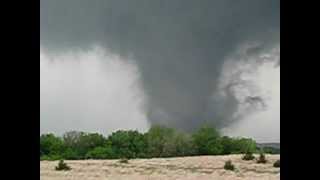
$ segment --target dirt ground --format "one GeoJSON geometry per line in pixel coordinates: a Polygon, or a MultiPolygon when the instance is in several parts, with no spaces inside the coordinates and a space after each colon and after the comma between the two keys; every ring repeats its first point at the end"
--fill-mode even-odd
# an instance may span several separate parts
{"type": "Polygon", "coordinates": [[[64,161],[73,169],[69,171],[55,171],[55,166],[59,163],[56,161],[40,161],[40,179],[43,180],[194,180],[245,180],[255,180],[259,179],[268,180],[273,180],[280,179],[280,168],[274,168],[273,163],[278,159],[280,159],[280,155],[265,155],[268,161],[267,164],[258,164],[254,161],[245,161],[241,160],[241,155],[229,155],[225,156],[200,156],[192,157],[170,158],[140,159],[129,160],[129,163],[120,163],[119,160],[92,160],[64,161]],[[236,168],[235,172],[229,171],[223,169],[224,162],[231,159],[236,168]]]}

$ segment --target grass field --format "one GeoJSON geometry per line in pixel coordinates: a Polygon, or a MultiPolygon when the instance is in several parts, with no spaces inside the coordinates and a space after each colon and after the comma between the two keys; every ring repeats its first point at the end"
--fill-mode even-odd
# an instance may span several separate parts
{"type": "Polygon", "coordinates": [[[280,159],[280,155],[266,155],[268,161],[267,164],[258,164],[254,161],[244,161],[241,159],[241,155],[229,155],[225,156],[198,156],[192,157],[170,158],[138,159],[131,160],[127,163],[120,163],[119,160],[90,160],[64,161],[73,169],[69,171],[55,171],[55,166],[59,163],[56,161],[40,161],[40,179],[43,180],[172,180],[189,180],[193,179],[198,180],[236,180],[240,179],[251,180],[261,179],[270,180],[280,179],[280,168],[274,168],[273,163],[278,159],[280,159]],[[236,167],[236,171],[228,171],[223,168],[224,164],[227,160],[231,160],[236,167]]]}

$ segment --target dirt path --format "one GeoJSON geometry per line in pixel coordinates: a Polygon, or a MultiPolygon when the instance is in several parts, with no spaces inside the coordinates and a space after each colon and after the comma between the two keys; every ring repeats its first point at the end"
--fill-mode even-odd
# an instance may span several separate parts
{"type": "Polygon", "coordinates": [[[194,157],[172,158],[139,159],[131,160],[130,159],[128,164],[118,162],[118,160],[92,160],[70,161],[65,161],[73,170],[63,172],[53,170],[58,163],[57,161],[40,161],[40,176],[41,180],[172,180],[189,180],[193,179],[198,180],[236,180],[240,179],[250,180],[263,179],[267,180],[280,179],[280,168],[274,168],[273,163],[280,158],[280,155],[267,155],[268,163],[266,164],[256,164],[255,161],[245,161],[241,160],[241,155],[230,155],[226,156],[200,156],[194,157]],[[224,162],[231,159],[237,170],[235,172],[223,170],[224,162]]]}

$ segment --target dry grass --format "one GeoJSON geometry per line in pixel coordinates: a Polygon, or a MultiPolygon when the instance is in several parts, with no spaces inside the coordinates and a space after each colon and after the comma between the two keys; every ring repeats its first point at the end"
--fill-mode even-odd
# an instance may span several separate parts
{"type": "Polygon", "coordinates": [[[194,179],[199,180],[210,180],[214,179],[225,180],[244,180],[263,179],[267,180],[280,179],[280,168],[274,168],[273,164],[276,160],[280,159],[280,155],[266,155],[268,162],[265,164],[258,164],[253,161],[244,161],[241,159],[242,155],[230,155],[226,156],[201,156],[193,157],[171,158],[139,159],[131,159],[129,164],[117,162],[120,160],[91,160],[69,161],[64,161],[73,169],[70,171],[55,171],[54,169],[57,164],[57,161],[40,161],[40,176],[41,180],[128,180],[168,180],[172,179],[179,180],[190,180],[194,179]],[[231,160],[237,170],[236,172],[223,170],[224,165],[227,160],[231,160]]]}

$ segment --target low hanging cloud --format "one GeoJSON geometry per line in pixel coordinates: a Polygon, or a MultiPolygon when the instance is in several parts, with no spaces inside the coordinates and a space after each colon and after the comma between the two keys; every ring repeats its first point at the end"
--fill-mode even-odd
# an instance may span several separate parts
{"type": "MultiPolygon", "coordinates": [[[[130,0],[70,0],[66,1],[60,0],[42,0],[40,10],[40,44],[44,52],[51,57],[56,57],[71,51],[86,52],[93,46],[98,46],[107,51],[125,58],[122,59],[137,68],[139,79],[144,101],[143,111],[149,124],[163,124],[185,130],[193,130],[206,122],[214,123],[218,128],[224,128],[232,125],[244,118],[236,117],[243,105],[250,106],[242,111],[249,112],[252,103],[256,106],[268,107],[263,96],[252,89],[260,89],[247,80],[239,79],[236,75],[223,86],[220,82],[225,70],[226,63],[235,64],[240,62],[244,65],[249,63],[234,57],[244,48],[246,56],[240,53],[242,57],[254,57],[260,54],[273,57],[272,53],[264,53],[280,44],[280,4],[278,0],[261,0],[257,1],[245,0],[240,1],[226,0],[221,1],[205,0],[200,1],[188,0],[142,0],[138,2],[130,0]],[[221,98],[221,85],[224,93],[221,98]]],[[[263,66],[263,62],[269,58],[258,58],[259,62],[255,63],[256,67],[263,66]]],[[[128,124],[124,120],[122,125],[128,124]]],[[[243,74],[243,70],[237,73],[243,74]]]]}

